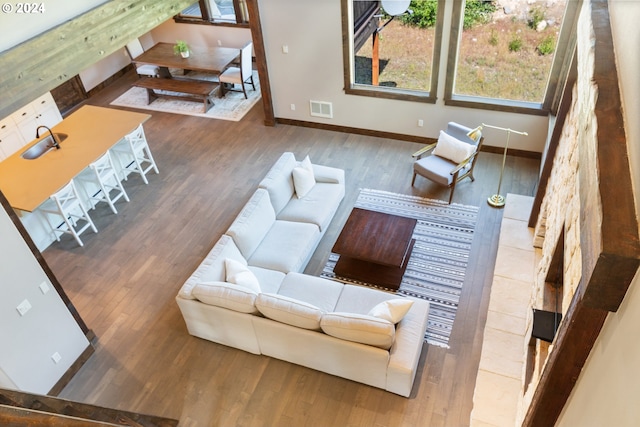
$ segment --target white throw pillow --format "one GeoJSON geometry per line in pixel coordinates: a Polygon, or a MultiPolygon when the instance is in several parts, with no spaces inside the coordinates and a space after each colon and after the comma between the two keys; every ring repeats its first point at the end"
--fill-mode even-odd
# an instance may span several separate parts
{"type": "Polygon", "coordinates": [[[302,198],[313,188],[316,183],[312,165],[309,156],[306,156],[299,166],[295,167],[292,172],[295,191],[298,198],[302,198]]]}
{"type": "Polygon", "coordinates": [[[331,336],[341,339],[378,347],[385,349],[389,349],[393,343],[395,338],[395,325],[388,321],[376,317],[360,314],[340,312],[332,312],[326,314],[322,317],[321,324],[322,331],[331,336]]]}
{"type": "Polygon", "coordinates": [[[443,131],[440,131],[440,135],[436,146],[433,152],[433,154],[444,158],[456,163],[462,162],[475,152],[476,146],[459,140],[449,135],[443,131]]]}
{"type": "Polygon", "coordinates": [[[320,330],[320,321],[324,312],[317,307],[311,304],[292,298],[287,297],[282,295],[262,293],[258,297],[255,304],[259,311],[266,317],[273,320],[301,328],[313,330],[320,330]]]}
{"type": "Polygon", "coordinates": [[[225,282],[203,282],[195,285],[192,291],[192,295],[199,301],[205,304],[219,307],[243,313],[257,314],[258,310],[255,306],[255,301],[258,294],[251,290],[246,288],[225,282]]]}
{"type": "Polygon", "coordinates": [[[247,266],[236,260],[229,258],[225,258],[226,281],[249,289],[257,293],[262,292],[258,281],[255,275],[251,272],[247,266]]]}
{"type": "Polygon", "coordinates": [[[405,299],[391,299],[378,304],[369,311],[368,315],[380,318],[388,321],[394,324],[398,323],[407,313],[413,304],[413,301],[405,299]]]}

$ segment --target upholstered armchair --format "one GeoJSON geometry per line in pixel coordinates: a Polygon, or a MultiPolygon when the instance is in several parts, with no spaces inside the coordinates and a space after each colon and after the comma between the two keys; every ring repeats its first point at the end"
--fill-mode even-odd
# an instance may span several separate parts
{"type": "Polygon", "coordinates": [[[413,166],[412,186],[414,186],[417,174],[421,176],[451,189],[448,203],[451,203],[457,183],[468,176],[474,182],[473,171],[478,154],[484,141],[479,129],[472,129],[454,122],[449,122],[446,129],[440,132],[438,141],[423,148],[412,155],[416,160],[413,166]]]}

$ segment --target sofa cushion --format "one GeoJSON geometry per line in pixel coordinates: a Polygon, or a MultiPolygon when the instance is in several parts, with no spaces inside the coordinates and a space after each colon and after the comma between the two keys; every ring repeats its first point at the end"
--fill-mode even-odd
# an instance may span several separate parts
{"type": "Polygon", "coordinates": [[[433,154],[449,160],[457,164],[467,159],[472,154],[476,151],[476,146],[459,140],[452,136],[441,130],[439,136],[436,146],[433,152],[433,154]]]}
{"type": "Polygon", "coordinates": [[[285,277],[285,273],[282,272],[255,266],[249,266],[249,268],[254,274],[258,280],[262,292],[271,293],[277,293],[283,280],[285,277]]]}
{"type": "MultiPolygon", "coordinates": [[[[413,168],[416,173],[442,185],[447,186],[451,185],[453,178],[451,171],[456,168],[456,164],[442,157],[432,155],[430,156],[424,157],[414,162],[413,168]]],[[[470,166],[469,164],[459,172],[464,173],[470,166]]]]}
{"type": "Polygon", "coordinates": [[[249,289],[257,293],[262,292],[257,278],[249,268],[247,265],[232,259],[226,257],[225,261],[226,277],[226,281],[249,289]]]}
{"type": "Polygon", "coordinates": [[[289,152],[285,152],[280,157],[260,183],[259,187],[268,190],[272,205],[276,213],[280,212],[294,195],[294,187],[292,175],[292,171],[298,164],[293,153],[289,152]]]}
{"type": "Polygon", "coordinates": [[[254,314],[258,313],[255,303],[257,293],[247,288],[226,282],[207,282],[195,285],[192,291],[192,295],[201,302],[239,312],[254,314]]]}
{"type": "Polygon", "coordinates": [[[338,282],[318,277],[293,272],[286,275],[279,289],[278,294],[314,305],[325,312],[335,311],[335,307],[345,285],[338,282]]]}
{"type": "Polygon", "coordinates": [[[330,183],[317,182],[309,192],[302,198],[292,198],[288,204],[277,214],[277,219],[289,221],[305,222],[315,224],[323,231],[330,223],[338,206],[343,198],[345,193],[344,186],[330,183]]]}
{"type": "Polygon", "coordinates": [[[276,220],[258,247],[248,260],[250,265],[276,270],[285,273],[292,271],[300,271],[304,266],[309,256],[315,248],[319,238],[320,234],[319,228],[315,225],[311,224],[276,220]]]}
{"type": "Polygon", "coordinates": [[[272,226],[275,220],[275,214],[269,198],[269,193],[263,189],[257,189],[256,191],[245,205],[229,228],[226,234],[230,235],[233,239],[237,247],[245,258],[249,259],[255,250],[260,244],[272,226]]]}
{"type": "Polygon", "coordinates": [[[316,330],[320,330],[320,321],[324,312],[317,307],[313,305],[299,300],[276,294],[263,294],[258,295],[255,302],[256,308],[266,317],[276,321],[305,329],[316,330]]]}
{"type": "Polygon", "coordinates": [[[321,324],[321,329],[327,334],[342,339],[387,349],[389,349],[393,343],[395,336],[395,327],[391,322],[375,317],[353,313],[337,312],[331,312],[326,314],[322,317],[321,324]]]}
{"type": "Polygon", "coordinates": [[[314,170],[310,160],[309,156],[306,156],[303,161],[300,162],[300,165],[295,167],[292,171],[292,176],[294,184],[294,187],[297,198],[304,198],[314,186],[316,182],[314,175],[314,170]]]}
{"type": "Polygon", "coordinates": [[[345,180],[345,174],[343,169],[322,165],[312,164],[315,179],[317,183],[324,183],[339,184],[344,186],[345,180]]]}
{"type": "Polygon", "coordinates": [[[388,321],[394,324],[398,323],[407,313],[413,304],[413,301],[406,299],[392,299],[380,303],[375,306],[369,311],[368,315],[380,318],[388,321]]]}
{"type": "Polygon", "coordinates": [[[404,298],[400,295],[394,294],[369,287],[356,285],[346,284],[336,305],[335,311],[357,313],[367,315],[377,304],[391,299],[404,298]]]}
{"type": "Polygon", "coordinates": [[[180,297],[188,299],[195,299],[191,294],[193,287],[199,283],[215,281],[225,281],[226,277],[224,261],[225,258],[230,258],[246,265],[247,263],[230,236],[223,234],[191,276],[187,280],[178,293],[180,297]]]}

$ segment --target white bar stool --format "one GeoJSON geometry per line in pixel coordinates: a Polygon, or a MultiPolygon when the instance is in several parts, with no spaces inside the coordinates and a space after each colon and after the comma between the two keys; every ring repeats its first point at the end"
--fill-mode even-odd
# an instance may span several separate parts
{"type": "Polygon", "coordinates": [[[158,174],[159,172],[150,150],[143,128],[141,123],[137,129],[125,136],[125,138],[110,149],[117,154],[123,173],[125,182],[127,179],[127,172],[134,172],[140,174],[145,184],[149,184],[146,175],[152,168],[158,174]],[[142,166],[147,163],[146,168],[142,166]],[[129,159],[133,157],[132,161],[129,159]],[[124,162],[123,157],[126,159],[124,162]]]}
{"type": "Polygon", "coordinates": [[[55,236],[57,241],[60,241],[59,234],[67,233],[72,235],[80,246],[84,246],[79,236],[81,233],[90,228],[97,234],[97,229],[80,199],[75,185],[73,179],[57,192],[50,196],[50,200],[43,203],[39,208],[43,213],[55,236]],[[63,222],[55,224],[51,222],[51,215],[62,217],[63,222]],[[79,220],[83,220],[87,223],[77,230],[79,220]]]}
{"type": "Polygon", "coordinates": [[[97,160],[90,164],[88,168],[77,177],[85,183],[84,189],[88,200],[91,205],[91,209],[94,209],[97,204],[102,201],[108,203],[114,215],[118,213],[114,203],[122,197],[129,203],[130,200],[119,178],[109,152],[107,152],[97,160]],[[99,185],[96,193],[91,187],[91,183],[99,185]],[[111,193],[114,190],[118,191],[112,197],[111,193]]]}

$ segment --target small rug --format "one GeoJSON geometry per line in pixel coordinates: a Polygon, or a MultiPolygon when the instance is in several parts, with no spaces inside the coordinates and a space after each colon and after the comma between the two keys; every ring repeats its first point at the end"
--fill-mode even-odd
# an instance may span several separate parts
{"type": "MultiPolygon", "coordinates": [[[[405,273],[398,291],[380,288],[401,295],[407,295],[427,300],[431,303],[425,339],[428,343],[448,348],[449,337],[452,329],[464,281],[479,207],[456,204],[447,204],[443,201],[362,188],[354,207],[418,219],[413,237],[416,241],[405,273]]],[[[339,256],[332,252],[320,276],[343,282],[378,287],[336,276],[332,271],[339,256]]]]}
{"type": "MultiPolygon", "coordinates": [[[[257,72],[254,71],[254,79],[256,90],[252,89],[251,85],[247,85],[247,100],[242,92],[225,92],[225,96],[221,99],[216,91],[212,98],[213,104],[206,113],[202,112],[203,102],[165,98],[158,98],[151,103],[147,105],[147,92],[145,88],[132,87],[111,103],[111,105],[156,111],[210,118],[233,121],[238,121],[260,100],[261,95],[257,72]]],[[[192,72],[185,76],[179,76],[200,80],[217,81],[217,76],[210,74],[192,72]]],[[[181,95],[176,92],[172,95],[181,95]]]]}

